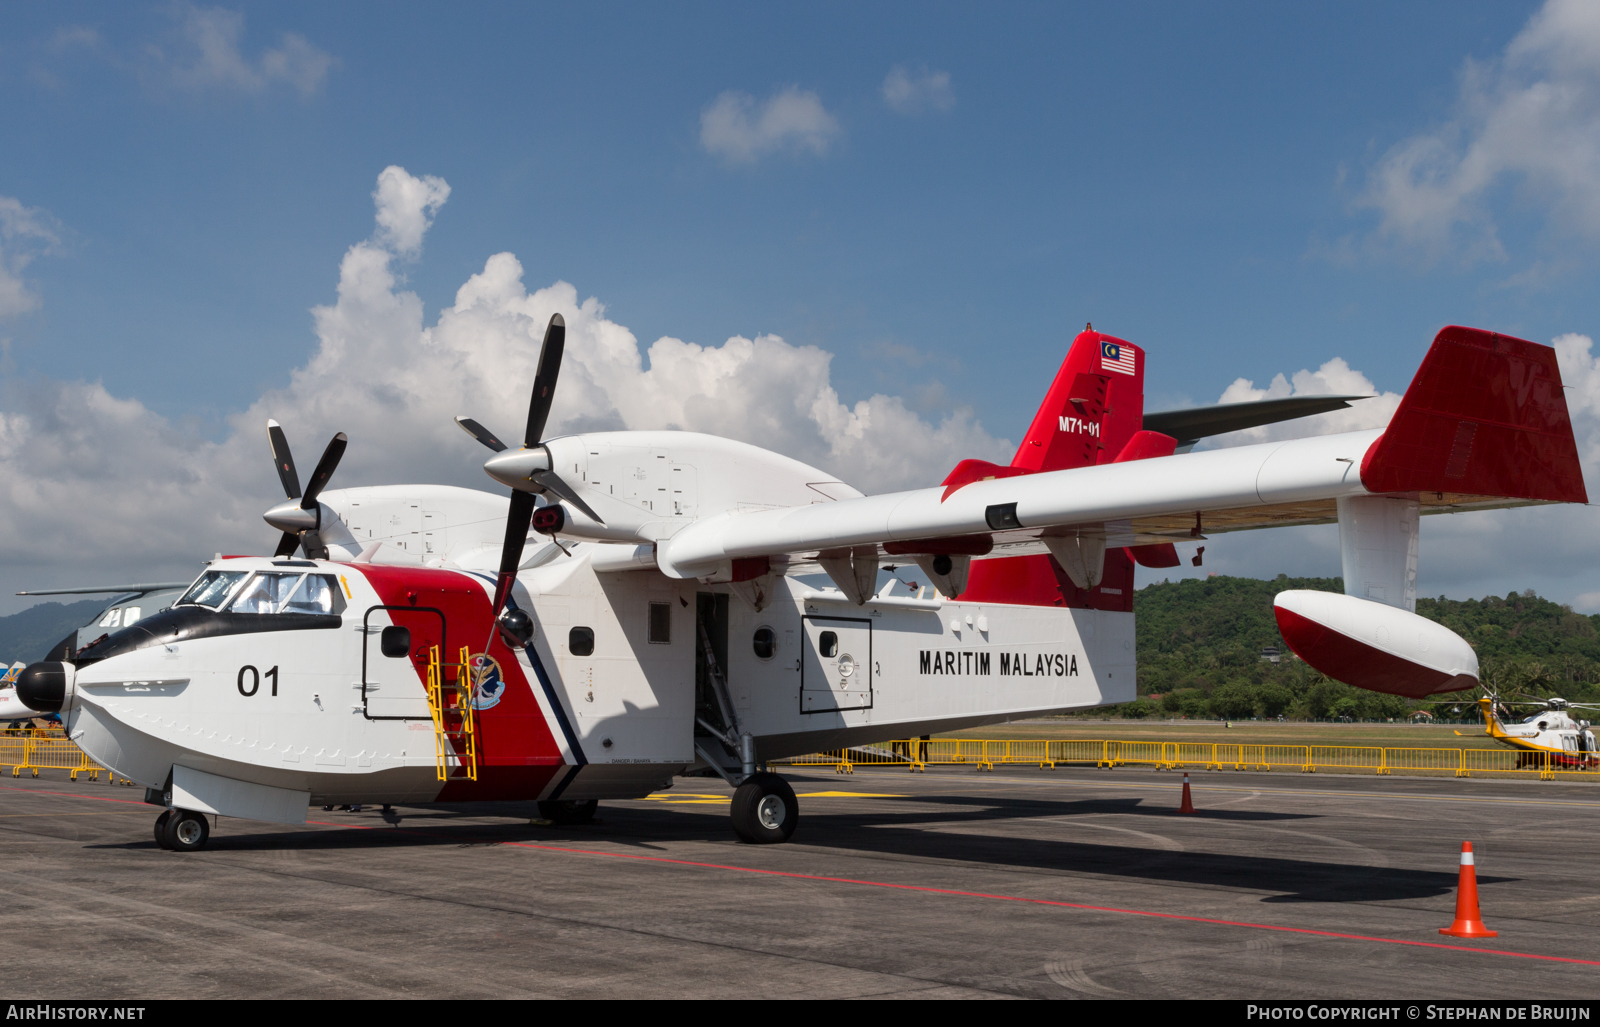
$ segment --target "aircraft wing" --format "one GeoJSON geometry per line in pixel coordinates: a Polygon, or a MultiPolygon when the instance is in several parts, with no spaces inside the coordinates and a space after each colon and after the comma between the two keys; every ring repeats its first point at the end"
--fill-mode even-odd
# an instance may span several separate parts
{"type": "Polygon", "coordinates": [[[1055,534],[1104,537],[1108,545],[1135,545],[1198,537],[1217,532],[1334,521],[1340,497],[1379,494],[1415,497],[1427,513],[1551,502],[1588,502],[1553,348],[1479,330],[1453,327],[1440,331],[1388,428],[977,481],[950,492],[939,487],[790,508],[725,513],[697,521],[657,546],[657,566],[674,577],[712,576],[730,560],[820,555],[872,546],[885,553],[961,552],[959,539],[988,539],[994,548],[974,555],[1007,556],[1044,550],[1041,539],[1055,534]]]}

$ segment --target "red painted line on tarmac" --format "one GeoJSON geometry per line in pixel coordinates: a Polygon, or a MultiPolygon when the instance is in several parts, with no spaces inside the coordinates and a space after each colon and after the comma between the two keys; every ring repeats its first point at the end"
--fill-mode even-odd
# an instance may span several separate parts
{"type": "Polygon", "coordinates": [[[616,853],[521,842],[503,842],[499,844],[561,853],[618,858],[777,877],[854,885],[949,896],[1013,902],[1223,926],[1257,929],[1341,939],[1506,956],[1561,963],[1600,966],[1598,961],[1450,944],[1372,936],[1151,911],[1110,907],[1043,899],[791,872],[627,853],[616,853]]]}

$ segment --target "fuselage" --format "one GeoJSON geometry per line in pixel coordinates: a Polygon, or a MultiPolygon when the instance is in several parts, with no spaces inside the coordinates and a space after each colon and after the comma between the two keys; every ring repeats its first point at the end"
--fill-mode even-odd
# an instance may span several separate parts
{"type": "Polygon", "coordinates": [[[534,554],[513,592],[512,604],[531,613],[537,630],[515,652],[491,624],[492,576],[459,570],[294,559],[236,558],[213,561],[184,601],[78,653],[63,717],[71,736],[96,760],[155,790],[195,774],[305,796],[306,803],[407,803],[477,799],[599,799],[643,796],[705,759],[709,736],[750,737],[757,761],[1003,720],[1008,717],[1130,700],[1134,694],[1133,616],[1121,612],[978,604],[883,594],[858,607],[834,590],[775,575],[747,587],[672,579],[653,569],[596,571],[590,554],[619,547],[568,543],[573,556],[534,554]],[[430,701],[430,674],[446,686],[466,680],[473,710],[462,711],[447,686],[430,701]],[[385,657],[385,628],[406,628],[405,652],[385,657]],[[461,729],[463,713],[473,722],[470,745],[461,729]]]}

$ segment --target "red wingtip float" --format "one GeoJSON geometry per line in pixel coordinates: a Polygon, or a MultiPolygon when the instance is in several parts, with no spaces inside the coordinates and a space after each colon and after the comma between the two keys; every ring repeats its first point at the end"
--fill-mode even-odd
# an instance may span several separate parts
{"type": "Polygon", "coordinates": [[[686,771],[715,773],[734,785],[733,829],[751,843],[787,840],[799,816],[794,790],[762,765],[782,757],[1130,701],[1135,697],[1134,566],[1177,566],[1176,545],[1260,527],[1338,523],[1346,594],[1283,592],[1275,604],[1285,640],[1319,671],[1361,687],[1416,697],[1473,684],[1478,665],[1463,639],[1415,615],[1418,521],[1423,514],[1587,499],[1552,350],[1470,328],[1441,331],[1388,428],[1191,453],[1197,439],[1343,407],[1357,397],[1315,396],[1154,413],[1143,412],[1144,350],[1091,328],[1076,336],[1010,466],[962,460],[940,486],[869,496],[818,469],[738,441],[672,430],[544,437],[566,338],[559,314],[547,326],[521,447],[513,450],[471,417],[457,423],[492,452],[483,468],[511,494],[407,484],[324,491],[346,443],[336,435],[302,496],[282,426],[269,422],[269,444],[287,499],[265,516],[280,534],[276,558],[217,558],[175,605],[20,672],[16,696],[33,711],[58,712],[87,753],[171,808],[157,823],[161,845],[186,850],[206,844],[207,814],[301,823],[309,804],[535,799],[545,820],[571,824],[592,817],[599,799],[643,797],[686,771]],[[878,586],[882,566],[913,561],[937,588],[912,597],[878,586]]]}

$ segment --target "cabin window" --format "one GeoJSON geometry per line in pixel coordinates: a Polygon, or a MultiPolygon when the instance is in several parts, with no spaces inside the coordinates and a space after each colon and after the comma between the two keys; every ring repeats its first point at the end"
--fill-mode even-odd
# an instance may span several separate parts
{"type": "Polygon", "coordinates": [[[832,658],[838,655],[838,638],[836,633],[832,631],[823,631],[820,635],[818,641],[818,647],[820,655],[825,658],[832,658]]]}
{"type": "Polygon", "coordinates": [[[346,604],[342,593],[332,576],[308,574],[291,595],[280,612],[319,614],[342,614],[346,604]]]}
{"type": "Polygon", "coordinates": [[[589,656],[593,654],[594,648],[594,632],[591,627],[575,626],[570,629],[568,640],[569,654],[576,656],[589,656]]]}
{"type": "Polygon", "coordinates": [[[121,608],[113,608],[107,612],[98,626],[105,627],[116,627],[120,624],[121,608]]]}
{"type": "Polygon", "coordinates": [[[663,602],[650,602],[648,606],[648,642],[652,644],[670,644],[671,638],[671,604],[663,602]]]}
{"type": "Polygon", "coordinates": [[[213,609],[220,609],[235,586],[248,575],[243,571],[205,571],[175,605],[196,605],[213,609]]]}
{"type": "Polygon", "coordinates": [[[124,627],[131,625],[140,619],[141,615],[141,608],[137,606],[131,606],[123,609],[121,622],[124,627]]]}
{"type": "Polygon", "coordinates": [[[233,613],[263,614],[296,613],[324,615],[342,613],[345,606],[343,596],[331,576],[290,573],[258,573],[242,587],[229,609],[233,613]]]}
{"type": "Polygon", "coordinates": [[[291,573],[258,573],[247,582],[229,607],[229,612],[245,614],[272,614],[278,612],[293,592],[302,575],[291,573]]]}
{"type": "Polygon", "coordinates": [[[757,629],[753,635],[752,644],[754,653],[757,658],[764,661],[770,660],[775,655],[777,648],[777,641],[775,632],[770,627],[762,626],[757,629]]]}

